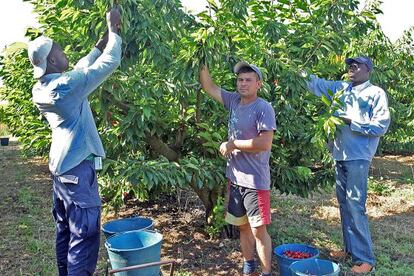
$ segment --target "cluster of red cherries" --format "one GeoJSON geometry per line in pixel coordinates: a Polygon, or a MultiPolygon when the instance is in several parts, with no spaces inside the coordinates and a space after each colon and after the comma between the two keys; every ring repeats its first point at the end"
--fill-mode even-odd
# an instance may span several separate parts
{"type": "Polygon", "coordinates": [[[284,252],[283,251],[283,255],[289,258],[296,259],[304,259],[309,258],[313,256],[311,253],[304,252],[298,251],[288,250],[284,252]]]}

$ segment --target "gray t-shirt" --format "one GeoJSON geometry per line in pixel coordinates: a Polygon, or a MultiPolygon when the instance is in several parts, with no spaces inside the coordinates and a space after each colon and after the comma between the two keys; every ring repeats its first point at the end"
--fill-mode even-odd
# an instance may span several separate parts
{"type": "MultiPolygon", "coordinates": [[[[270,103],[259,97],[254,102],[244,105],[240,103],[242,97],[237,93],[232,93],[222,89],[221,94],[225,108],[229,110],[228,135],[228,140],[247,140],[257,137],[261,131],[272,131],[276,130],[276,122],[274,110],[270,103]]],[[[230,180],[234,184],[245,187],[262,190],[270,190],[270,170],[269,166],[270,150],[257,153],[243,152],[236,150],[230,156],[227,163],[226,175],[230,180]]]]}

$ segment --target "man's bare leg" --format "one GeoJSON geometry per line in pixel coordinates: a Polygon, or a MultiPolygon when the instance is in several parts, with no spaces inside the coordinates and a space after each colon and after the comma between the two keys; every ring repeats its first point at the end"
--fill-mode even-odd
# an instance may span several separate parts
{"type": "Polygon", "coordinates": [[[272,248],[271,238],[267,231],[266,225],[261,225],[263,226],[256,227],[252,227],[252,233],[255,239],[256,243],[256,248],[260,262],[261,260],[262,273],[270,274],[271,270],[271,266],[272,248]]]}
{"type": "Polygon", "coordinates": [[[243,257],[245,261],[254,259],[254,255],[256,240],[252,233],[251,228],[249,223],[239,226],[240,234],[240,240],[241,250],[243,257]]]}

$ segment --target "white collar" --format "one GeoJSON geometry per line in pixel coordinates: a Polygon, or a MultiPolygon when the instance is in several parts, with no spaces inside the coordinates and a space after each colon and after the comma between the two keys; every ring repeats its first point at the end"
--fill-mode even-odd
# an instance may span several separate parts
{"type": "Polygon", "coordinates": [[[369,80],[367,80],[367,81],[363,83],[356,86],[352,86],[352,90],[354,90],[358,92],[360,92],[370,86],[371,86],[371,84],[369,80]]]}

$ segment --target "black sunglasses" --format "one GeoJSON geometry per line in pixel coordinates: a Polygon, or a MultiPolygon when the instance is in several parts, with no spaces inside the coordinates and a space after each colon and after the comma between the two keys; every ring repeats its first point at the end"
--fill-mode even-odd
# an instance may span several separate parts
{"type": "Polygon", "coordinates": [[[355,63],[351,63],[353,64],[348,65],[348,70],[356,71],[357,70],[360,68],[360,64],[355,63]]]}

